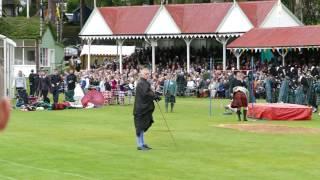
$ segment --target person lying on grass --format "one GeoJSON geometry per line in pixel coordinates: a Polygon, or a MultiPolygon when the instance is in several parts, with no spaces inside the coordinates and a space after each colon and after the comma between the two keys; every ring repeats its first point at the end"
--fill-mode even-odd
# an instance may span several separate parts
{"type": "Polygon", "coordinates": [[[10,101],[6,98],[1,98],[0,103],[0,130],[4,130],[6,126],[10,116],[10,101]]]}

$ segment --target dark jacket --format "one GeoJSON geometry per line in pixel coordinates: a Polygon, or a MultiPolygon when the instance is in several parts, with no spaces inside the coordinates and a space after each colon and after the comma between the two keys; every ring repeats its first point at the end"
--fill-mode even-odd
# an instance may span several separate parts
{"type": "Polygon", "coordinates": [[[154,92],[151,90],[151,86],[149,82],[145,79],[141,78],[137,85],[136,89],[136,93],[134,107],[133,111],[135,127],[137,136],[141,131],[147,131],[151,126],[153,122],[153,119],[152,114],[155,108],[153,100],[154,100],[155,96],[154,92]]]}
{"type": "Polygon", "coordinates": [[[77,81],[77,77],[73,74],[70,74],[66,77],[68,90],[74,90],[75,89],[75,85],[77,81]]]}
{"type": "Polygon", "coordinates": [[[32,72],[29,76],[29,84],[30,86],[34,86],[35,84],[34,85],[35,81],[35,74],[33,73],[32,72]]]}
{"type": "Polygon", "coordinates": [[[48,91],[52,88],[50,88],[51,86],[49,77],[47,76],[41,77],[40,75],[39,79],[38,88],[39,91],[48,91]]]}
{"type": "Polygon", "coordinates": [[[55,89],[59,89],[61,84],[62,80],[60,76],[61,75],[54,75],[56,74],[52,75],[50,79],[51,79],[51,85],[52,89],[57,90],[55,89]]]}
{"type": "Polygon", "coordinates": [[[239,79],[234,79],[231,88],[230,86],[231,90],[231,94],[233,92],[233,88],[239,86],[247,88],[246,83],[243,81],[237,80],[239,79]]]}

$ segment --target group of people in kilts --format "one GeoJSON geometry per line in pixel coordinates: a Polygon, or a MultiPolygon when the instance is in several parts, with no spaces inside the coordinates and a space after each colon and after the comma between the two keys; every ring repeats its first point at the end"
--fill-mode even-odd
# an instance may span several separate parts
{"type": "Polygon", "coordinates": [[[289,66],[283,67],[277,67],[273,66],[269,68],[268,76],[265,81],[266,93],[266,101],[270,103],[281,102],[286,103],[306,105],[313,107],[313,112],[316,112],[320,103],[320,72],[318,68],[314,66],[303,70],[303,71],[295,66],[289,66]]]}
{"type": "MultiPolygon", "coordinates": [[[[313,112],[317,112],[320,104],[320,70],[318,67],[312,66],[303,70],[294,66],[289,65],[285,67],[279,66],[275,66],[271,65],[268,69],[267,75],[263,82],[265,88],[266,100],[269,103],[285,103],[305,105],[309,106],[313,108],[313,112]]],[[[255,102],[256,82],[257,82],[256,75],[253,71],[248,71],[244,73],[240,71],[234,71],[234,74],[231,76],[229,84],[231,89],[232,103],[226,108],[229,109],[233,108],[236,112],[238,116],[238,120],[241,121],[241,109],[243,109],[243,120],[247,121],[246,115],[247,113],[248,102],[255,102]]]]}

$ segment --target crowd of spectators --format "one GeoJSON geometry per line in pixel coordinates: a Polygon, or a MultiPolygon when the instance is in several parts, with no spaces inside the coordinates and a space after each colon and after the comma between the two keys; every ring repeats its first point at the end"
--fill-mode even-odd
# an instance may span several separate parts
{"type": "MultiPolygon", "coordinates": [[[[152,77],[150,81],[155,91],[161,93],[166,75],[171,74],[175,77],[178,89],[177,96],[191,96],[202,97],[223,98],[230,98],[232,93],[232,89],[230,89],[230,81],[234,76],[236,64],[235,59],[228,60],[228,66],[226,71],[222,71],[221,63],[216,62],[212,59],[214,48],[209,49],[203,48],[199,50],[192,50],[190,72],[186,71],[186,58],[184,48],[166,48],[162,49],[158,48],[156,62],[156,72],[152,73],[152,77]]],[[[90,89],[94,88],[104,94],[107,104],[120,104],[131,103],[135,88],[139,75],[139,70],[144,67],[151,68],[151,49],[140,49],[130,56],[125,58],[123,62],[123,71],[120,75],[118,61],[109,61],[101,62],[95,61],[90,70],[66,71],[60,74],[61,82],[59,81],[60,92],[66,92],[68,97],[69,86],[68,76],[73,73],[75,77],[74,84],[78,83],[84,93],[88,92],[90,89]],[[128,98],[124,98],[127,94],[128,98]]],[[[281,58],[275,57],[269,62],[262,62],[256,55],[252,64],[250,55],[243,55],[241,62],[241,70],[247,75],[245,81],[249,83],[251,79],[253,83],[252,89],[255,98],[266,98],[266,79],[272,75],[274,79],[280,79],[277,84],[273,85],[275,89],[281,87],[281,82],[288,72],[296,71],[298,77],[306,74],[311,71],[312,67],[318,69],[318,66],[312,61],[308,64],[296,63],[292,62],[289,66],[281,67],[281,58]],[[252,72],[250,80],[249,72],[252,72]]],[[[34,85],[37,86],[29,89],[36,89],[30,94],[44,97],[42,93],[34,93],[40,90],[38,85],[34,85]]],[[[40,71],[40,77],[49,77],[50,82],[52,76],[40,71]]],[[[30,84],[36,84],[30,77],[30,84]]],[[[49,83],[48,92],[52,89],[49,83]]],[[[39,75],[34,76],[39,78],[39,75]]]]}

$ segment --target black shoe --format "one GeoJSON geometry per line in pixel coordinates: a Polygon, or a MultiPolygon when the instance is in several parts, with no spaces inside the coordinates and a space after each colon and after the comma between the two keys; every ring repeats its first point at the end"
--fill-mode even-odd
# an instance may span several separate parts
{"type": "Polygon", "coordinates": [[[143,147],[149,150],[153,148],[150,147],[146,144],[144,144],[143,147]]]}
{"type": "Polygon", "coordinates": [[[237,111],[238,121],[241,121],[241,112],[239,110],[237,111]]]}
{"type": "Polygon", "coordinates": [[[247,110],[243,110],[243,117],[244,121],[248,121],[247,118],[247,110]]]}
{"type": "Polygon", "coordinates": [[[137,150],[145,151],[150,150],[150,149],[143,146],[144,147],[137,147],[137,150]]]}

